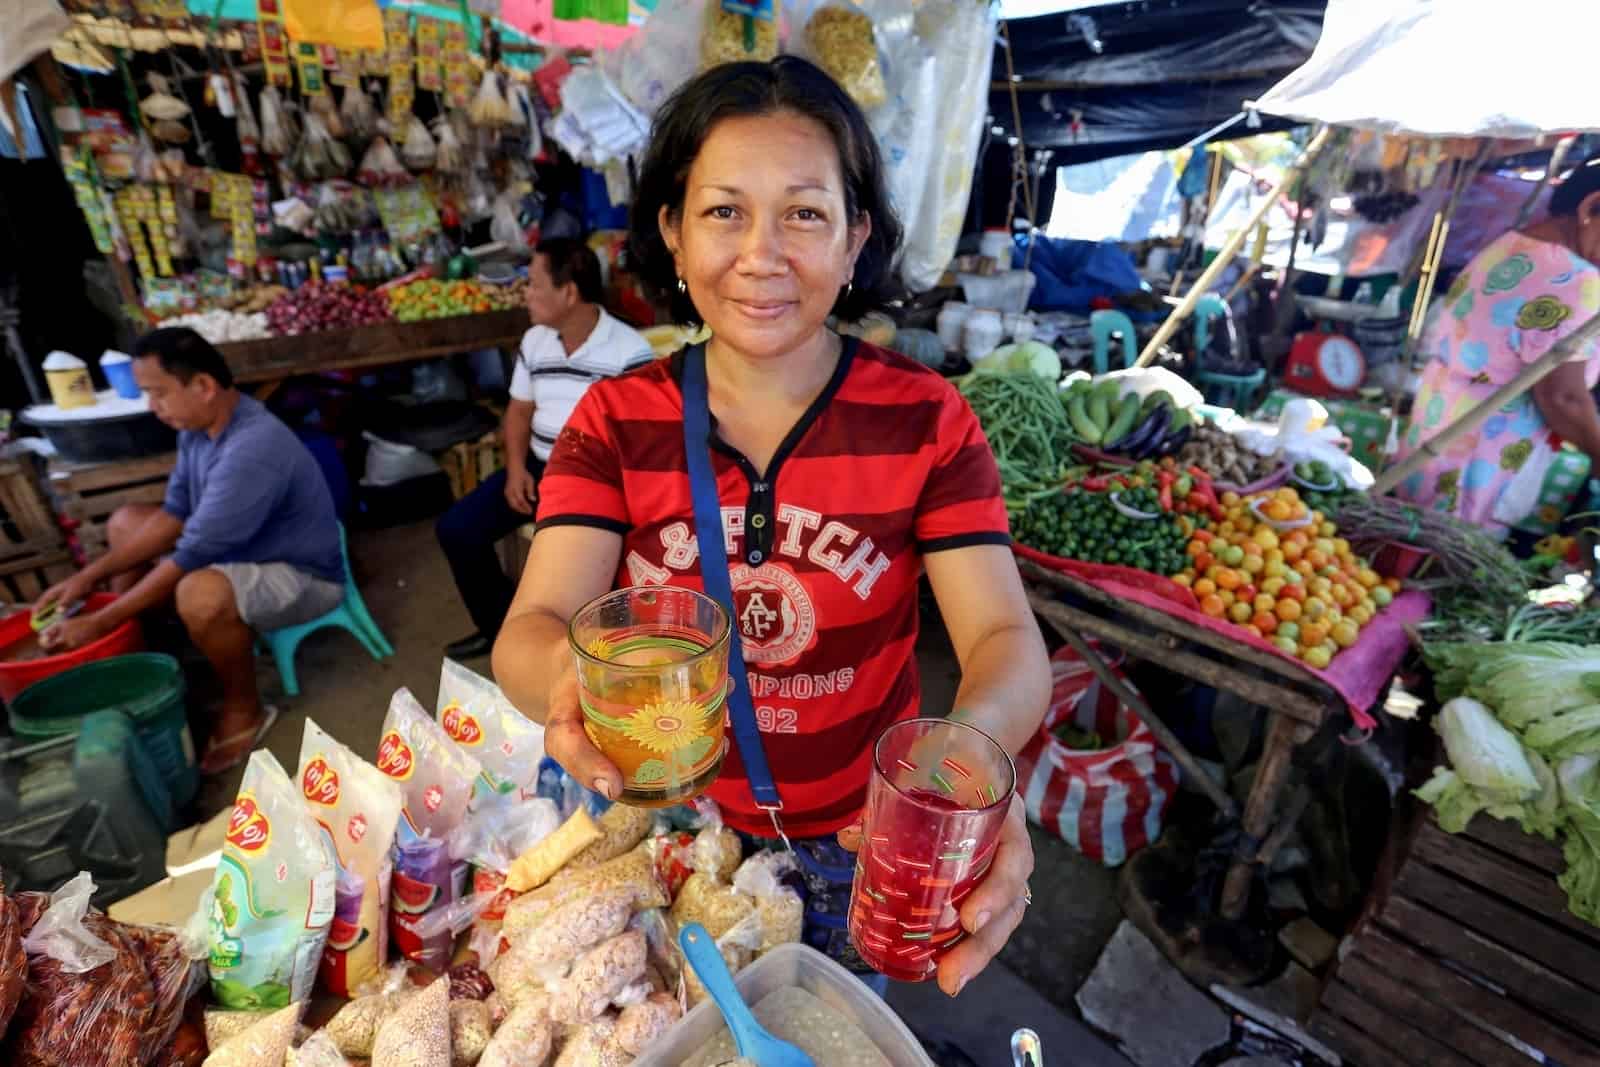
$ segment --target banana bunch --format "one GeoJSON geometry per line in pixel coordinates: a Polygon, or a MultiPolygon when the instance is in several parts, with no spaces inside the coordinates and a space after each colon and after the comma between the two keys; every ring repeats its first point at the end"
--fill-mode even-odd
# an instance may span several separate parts
{"type": "Polygon", "coordinates": [[[1167,391],[1157,391],[1142,399],[1134,392],[1118,397],[1120,382],[1112,378],[1096,382],[1080,379],[1073,382],[1061,396],[1073,434],[1081,442],[1105,451],[1138,459],[1169,454],[1182,446],[1192,430],[1193,416],[1177,406],[1167,391]]]}

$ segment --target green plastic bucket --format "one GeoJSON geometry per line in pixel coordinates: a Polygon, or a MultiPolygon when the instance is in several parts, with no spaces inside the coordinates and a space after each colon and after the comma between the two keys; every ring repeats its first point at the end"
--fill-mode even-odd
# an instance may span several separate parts
{"type": "Polygon", "coordinates": [[[114,657],[81,665],[30,685],[9,704],[9,723],[14,734],[27,742],[80,733],[85,717],[97,711],[117,710],[134,722],[142,745],[170,787],[173,804],[182,807],[196,794],[199,778],[193,743],[187,720],[184,679],[178,662],[168,655],[141,653],[114,657]]]}

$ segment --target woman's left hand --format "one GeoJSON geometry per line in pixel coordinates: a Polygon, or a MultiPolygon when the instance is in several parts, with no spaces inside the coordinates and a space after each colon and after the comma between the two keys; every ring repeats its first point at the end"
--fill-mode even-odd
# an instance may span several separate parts
{"type": "MultiPolygon", "coordinates": [[[[961,925],[969,934],[940,961],[937,981],[944,992],[953,997],[997,955],[1021,921],[1029,899],[1028,879],[1035,866],[1022,797],[1015,794],[1001,830],[1000,841],[988,874],[963,902],[959,914],[961,925]]],[[[859,823],[840,831],[838,839],[842,847],[856,852],[861,842],[861,827],[859,823]]]]}

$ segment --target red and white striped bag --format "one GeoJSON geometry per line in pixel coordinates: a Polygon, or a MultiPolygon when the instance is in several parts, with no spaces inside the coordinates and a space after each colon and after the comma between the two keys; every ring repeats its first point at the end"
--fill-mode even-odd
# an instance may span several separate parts
{"type": "Polygon", "coordinates": [[[1064,648],[1052,658],[1053,686],[1051,705],[1037,734],[1016,756],[1018,782],[1030,820],[1109,868],[1122,864],[1129,855],[1160,837],[1166,809],[1177,789],[1179,776],[1175,760],[1158,745],[1152,732],[1102,684],[1070,648],[1064,648]],[[1054,735],[1054,728],[1068,722],[1099,735],[1106,747],[1090,751],[1072,750],[1054,735]]]}

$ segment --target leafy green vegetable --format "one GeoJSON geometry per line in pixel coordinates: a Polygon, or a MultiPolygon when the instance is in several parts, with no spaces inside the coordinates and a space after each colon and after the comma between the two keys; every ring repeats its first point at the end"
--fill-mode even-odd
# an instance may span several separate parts
{"type": "Polygon", "coordinates": [[[1600,751],[1600,704],[1592,704],[1584,707],[1571,709],[1532,721],[1522,735],[1524,744],[1556,761],[1587,752],[1600,751]]]}
{"type": "Polygon", "coordinates": [[[1491,801],[1515,804],[1538,793],[1540,785],[1517,738],[1499,722],[1488,707],[1471,698],[1459,697],[1445,704],[1433,725],[1442,738],[1451,766],[1467,785],[1484,793],[1491,801]]]}
{"type": "Polygon", "coordinates": [[[975,373],[984,374],[998,372],[1033,374],[1054,384],[1061,378],[1062,368],[1060,357],[1054,349],[1042,342],[1028,341],[999,347],[977,363],[974,369],[975,373]]]}
{"type": "Polygon", "coordinates": [[[1471,693],[1495,708],[1510,727],[1521,729],[1539,718],[1600,702],[1600,647],[1548,643],[1540,644],[1501,644],[1481,647],[1481,665],[1471,673],[1471,693]]]}
{"type": "Polygon", "coordinates": [[[1564,812],[1568,821],[1568,832],[1564,847],[1565,869],[1557,881],[1568,896],[1569,909],[1576,915],[1595,925],[1600,925],[1600,756],[1589,754],[1567,758],[1557,768],[1564,812]]]}

